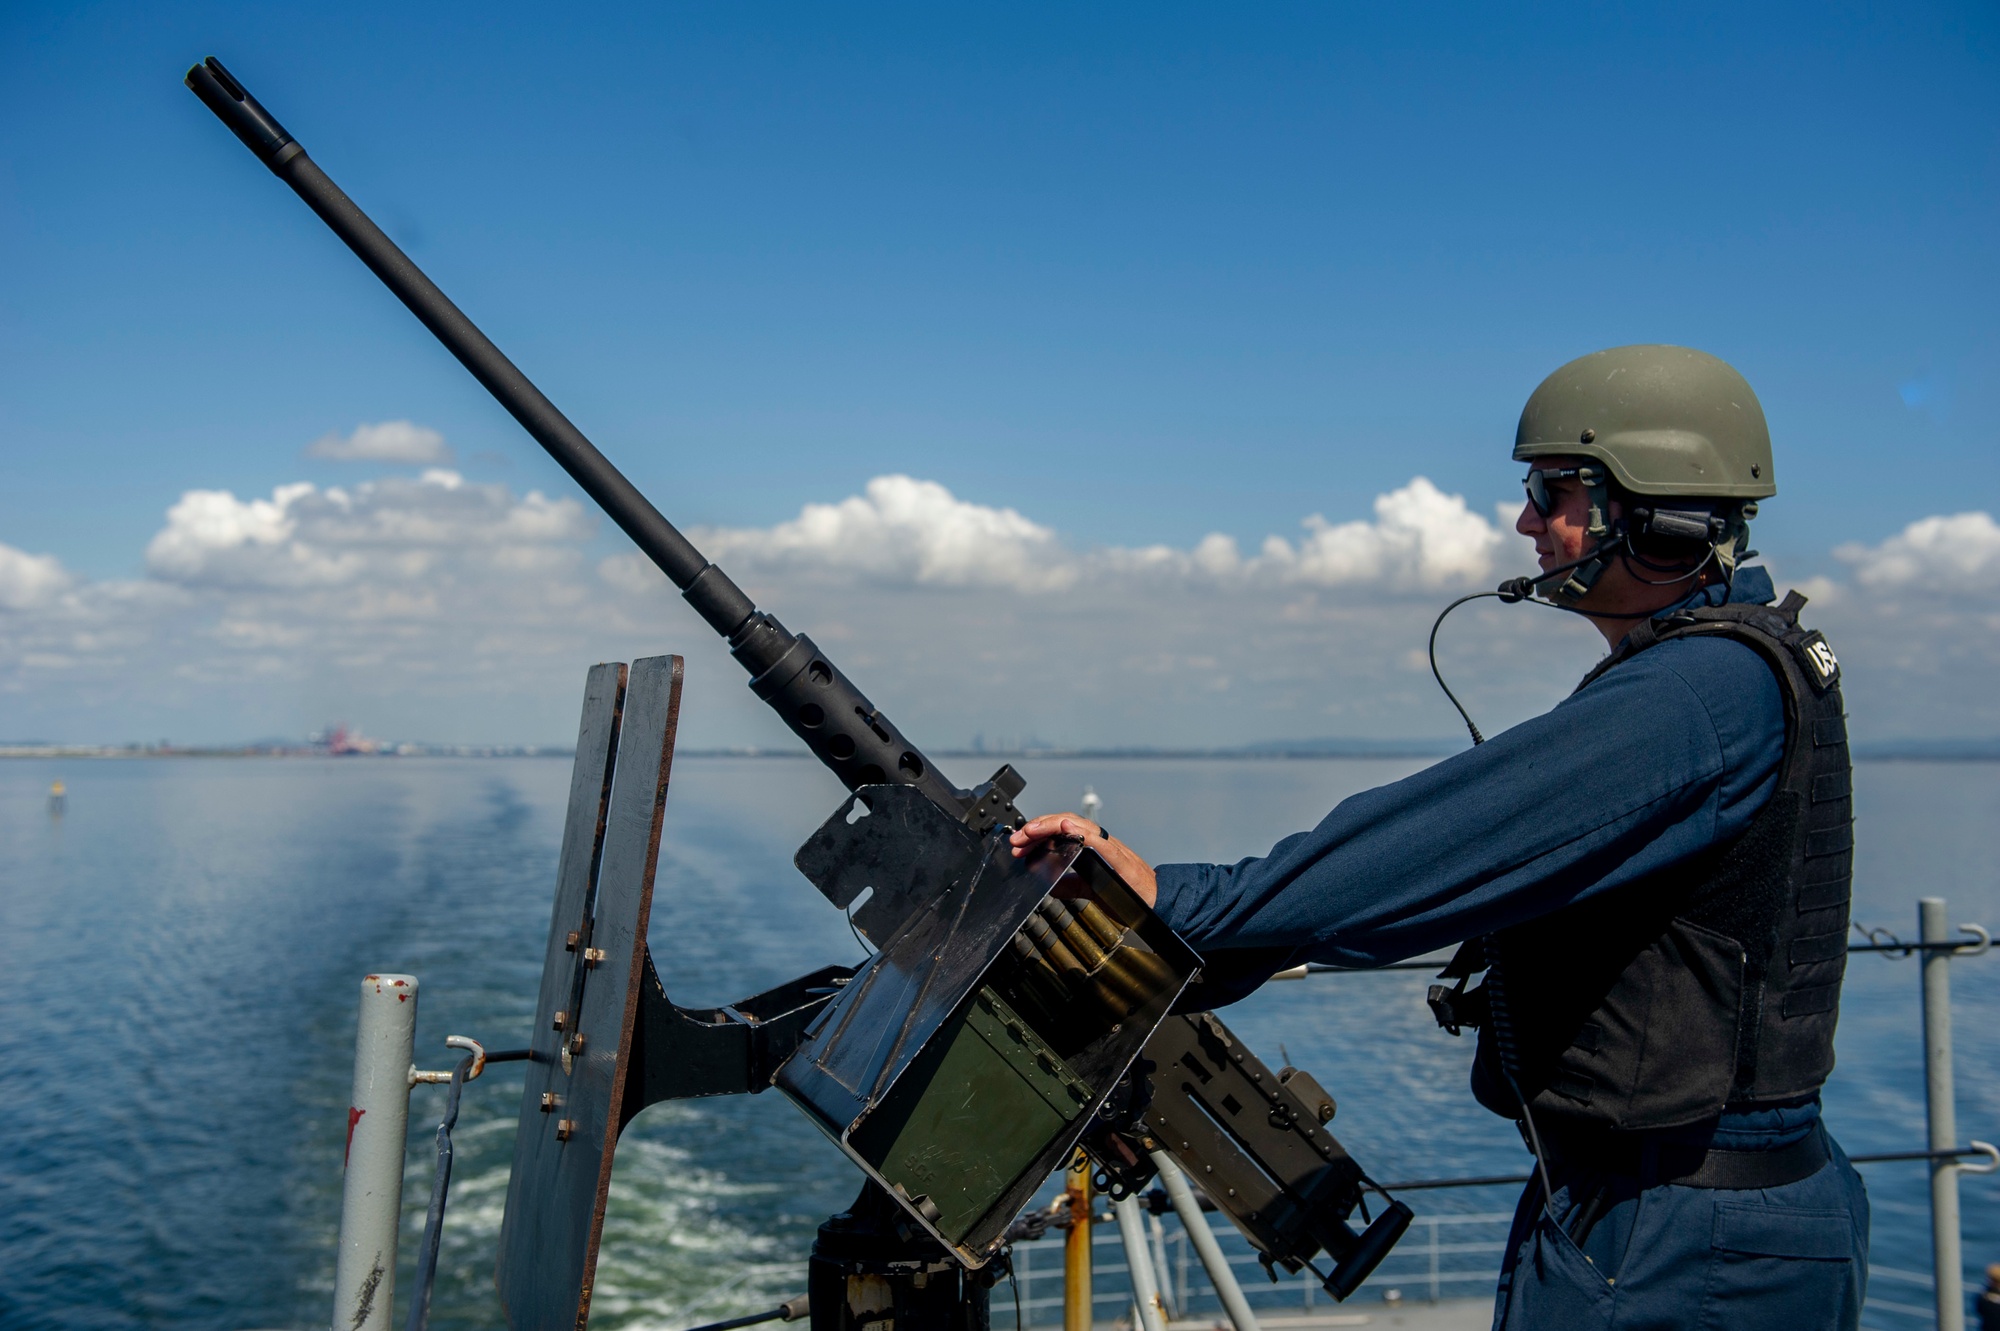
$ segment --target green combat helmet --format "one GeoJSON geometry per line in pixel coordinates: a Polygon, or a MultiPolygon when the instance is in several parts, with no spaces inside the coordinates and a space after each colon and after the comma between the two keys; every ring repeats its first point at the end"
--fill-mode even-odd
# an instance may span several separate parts
{"type": "Polygon", "coordinates": [[[1547,377],[1529,398],[1520,418],[1512,457],[1519,462],[1551,456],[1585,457],[1604,466],[1579,468],[1591,503],[1589,530],[1604,555],[1575,569],[1551,595],[1572,601],[1589,590],[1617,545],[1648,537],[1706,544],[1727,573],[1747,554],[1748,522],[1756,516],[1758,501],[1777,493],[1768,426],[1756,396],[1739,372],[1707,352],[1667,345],[1634,345],[1605,350],[1573,360],[1547,377]],[[1615,532],[1605,515],[1614,485],[1627,513],[1615,532]]]}

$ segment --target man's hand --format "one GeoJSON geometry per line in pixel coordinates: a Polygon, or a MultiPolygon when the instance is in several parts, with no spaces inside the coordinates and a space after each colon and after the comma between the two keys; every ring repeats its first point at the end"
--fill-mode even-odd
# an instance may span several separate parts
{"type": "Polygon", "coordinates": [[[1014,856],[1019,857],[1037,843],[1059,835],[1082,838],[1150,908],[1156,902],[1157,886],[1153,869],[1130,848],[1107,833],[1100,824],[1072,812],[1035,817],[1010,835],[1014,856]]]}

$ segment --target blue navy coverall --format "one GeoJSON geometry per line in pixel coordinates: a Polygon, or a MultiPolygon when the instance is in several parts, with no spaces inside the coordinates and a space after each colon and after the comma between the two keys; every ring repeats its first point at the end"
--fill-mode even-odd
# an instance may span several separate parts
{"type": "MultiPolygon", "coordinates": [[[[1158,866],[1158,913],[1197,948],[1290,948],[1295,958],[1363,967],[1411,957],[1617,890],[1743,832],[1775,790],[1785,739],[1782,695],[1769,667],[1747,646],[1713,637],[1663,642],[1621,663],[1547,713],[1412,776],[1343,801],[1315,829],[1282,839],[1268,855],[1228,865],[1176,864],[1158,866]]],[[[1618,1187],[1581,1248],[1569,1237],[1584,1181],[1555,1174],[1550,1205],[1542,1208],[1538,1183],[1523,1195],[1501,1274],[1494,1324],[1497,1328],[1718,1328],[1783,1331],[1856,1326],[1865,1282],[1869,1207],[1859,1177],[1830,1138],[1832,1161],[1807,1180],[1769,1189],[1730,1191],[1672,1185],[1618,1187]]],[[[1724,1115],[1712,1128],[1675,1131],[1671,1139],[1733,1150],[1781,1147],[1820,1127],[1817,1096],[1795,1106],[1724,1115]]],[[[1766,572],[1747,568],[1736,577],[1732,599],[1768,602],[1775,592],[1766,572]]]]}

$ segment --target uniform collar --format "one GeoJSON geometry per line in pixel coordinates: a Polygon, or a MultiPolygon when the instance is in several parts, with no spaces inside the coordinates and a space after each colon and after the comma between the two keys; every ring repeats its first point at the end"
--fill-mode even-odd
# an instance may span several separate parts
{"type": "Polygon", "coordinates": [[[1577,687],[1578,692],[1603,675],[1607,670],[1655,643],[1658,623],[1682,610],[1708,608],[1728,604],[1770,604],[1775,598],[1775,587],[1767,569],[1759,566],[1737,569],[1729,585],[1716,584],[1703,587],[1678,604],[1660,609],[1649,620],[1639,622],[1625,638],[1583,678],[1577,687]]]}
{"type": "Polygon", "coordinates": [[[1663,616],[1682,609],[1711,607],[1726,604],[1768,604],[1775,600],[1775,587],[1768,569],[1762,566],[1738,568],[1729,584],[1712,584],[1699,589],[1683,601],[1658,613],[1663,616]]]}

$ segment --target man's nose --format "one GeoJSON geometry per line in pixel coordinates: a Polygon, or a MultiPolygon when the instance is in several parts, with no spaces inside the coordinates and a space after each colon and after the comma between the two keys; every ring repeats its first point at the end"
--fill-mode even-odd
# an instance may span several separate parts
{"type": "Polygon", "coordinates": [[[1532,537],[1546,530],[1546,521],[1531,502],[1524,501],[1522,510],[1515,524],[1515,529],[1520,535],[1532,537]]]}

